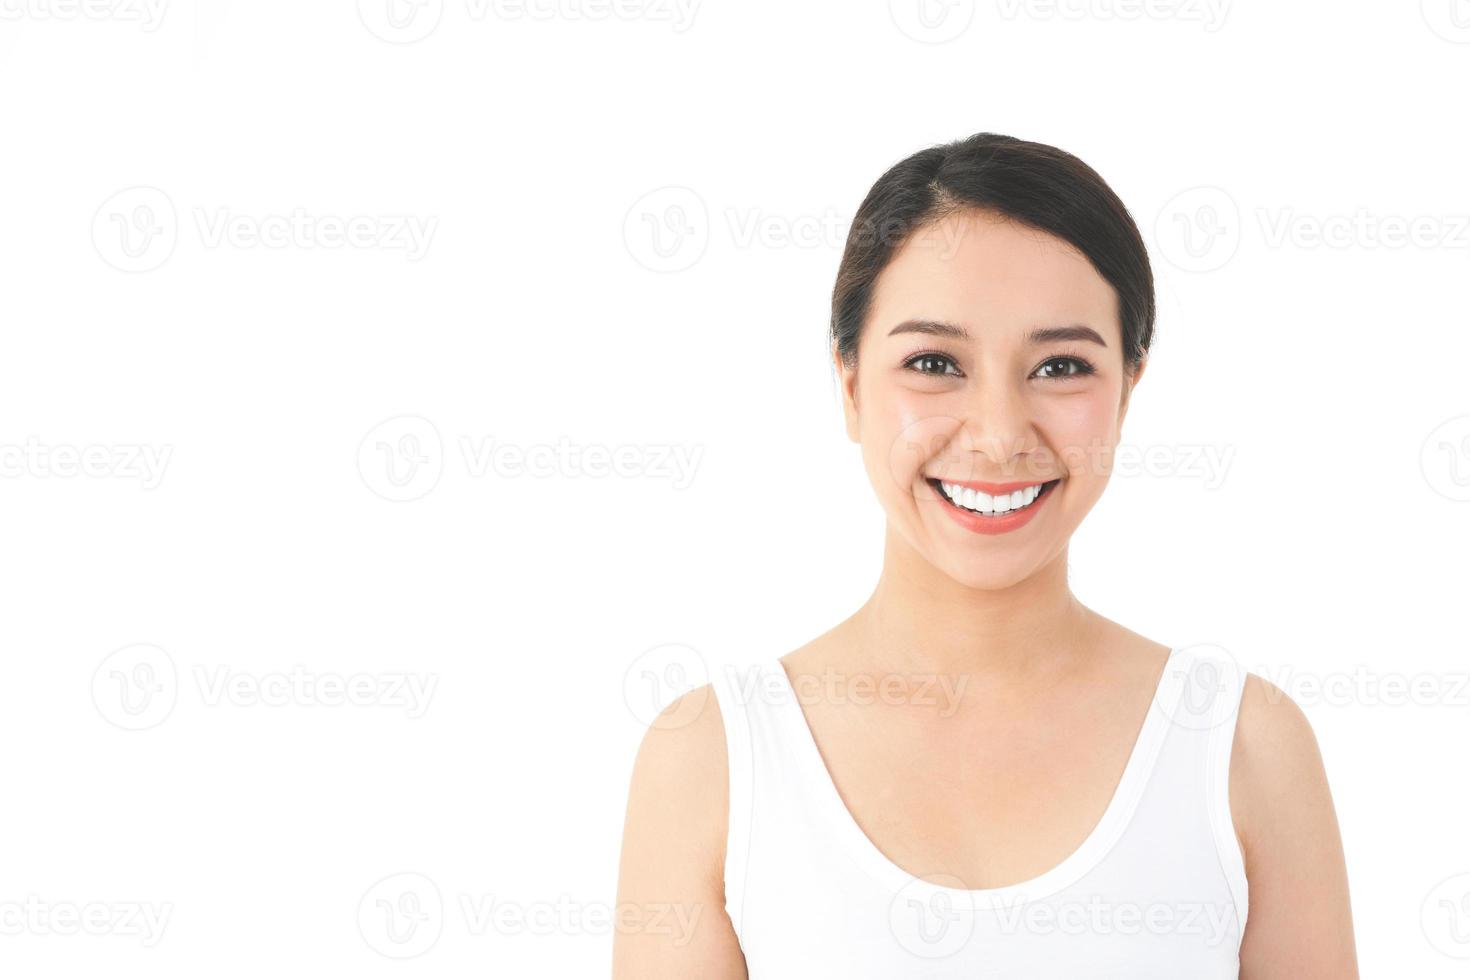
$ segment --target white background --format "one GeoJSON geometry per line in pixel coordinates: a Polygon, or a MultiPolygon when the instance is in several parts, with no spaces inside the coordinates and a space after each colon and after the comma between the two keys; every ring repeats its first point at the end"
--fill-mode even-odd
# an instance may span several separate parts
{"type": "Polygon", "coordinates": [[[0,971],[9,976],[565,977],[607,975],[620,832],[632,755],[653,708],[719,665],[781,655],[836,623],[865,599],[878,571],[883,518],[842,426],[825,344],[829,295],[847,221],[882,170],[920,147],[988,130],[1059,145],[1094,165],[1128,204],[1148,240],[1159,282],[1159,336],[1124,435],[1156,465],[1117,476],[1070,549],[1075,591],[1093,608],[1163,643],[1216,643],[1299,698],[1318,733],[1341,818],[1364,976],[1461,977],[1470,957],[1470,876],[1465,755],[1470,719],[1464,597],[1470,532],[1470,397],[1465,287],[1470,272],[1464,95],[1470,74],[1470,7],[1462,0],[1379,4],[969,0],[842,3],[432,0],[390,22],[386,3],[1,0],[3,179],[0,183],[0,516],[5,790],[0,805],[0,971]],[[386,907],[413,914],[418,927],[386,932],[386,907]],[[598,453],[618,453],[619,472],[594,474],[598,453]]]}

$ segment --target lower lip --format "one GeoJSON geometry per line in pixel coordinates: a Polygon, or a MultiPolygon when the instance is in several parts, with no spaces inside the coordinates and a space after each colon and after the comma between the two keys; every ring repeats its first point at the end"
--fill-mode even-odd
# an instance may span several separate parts
{"type": "Polygon", "coordinates": [[[1013,511],[997,516],[980,514],[957,506],[949,501],[939,489],[929,485],[945,512],[966,529],[977,533],[993,535],[1007,533],[1023,527],[1032,520],[1059,484],[1052,483],[1046,487],[1032,504],[1018,511],[1013,511]]]}

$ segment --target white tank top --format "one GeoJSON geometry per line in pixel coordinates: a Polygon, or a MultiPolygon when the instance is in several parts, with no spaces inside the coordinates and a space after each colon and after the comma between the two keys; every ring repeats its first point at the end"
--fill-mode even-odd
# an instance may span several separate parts
{"type": "Polygon", "coordinates": [[[900,869],[876,847],[852,818],[830,777],[786,673],[776,660],[716,672],[713,686],[724,721],[730,780],[724,903],[744,953],[751,980],[1018,978],[1205,980],[1239,977],[1238,951],[1247,911],[1247,883],[1228,803],[1228,765],[1244,673],[1223,650],[1204,646],[1172,649],[1114,796],[1087,839],[1059,864],[1031,880],[998,888],[970,889],[950,875],[924,881],[900,869]]]}

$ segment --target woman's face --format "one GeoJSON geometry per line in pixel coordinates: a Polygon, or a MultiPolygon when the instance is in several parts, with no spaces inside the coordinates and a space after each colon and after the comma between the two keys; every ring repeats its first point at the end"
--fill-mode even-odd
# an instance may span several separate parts
{"type": "Polygon", "coordinates": [[[1131,384],[1125,375],[1116,293],[1077,249],[1062,240],[992,213],[972,210],[956,213],[913,233],[878,278],[853,371],[838,362],[848,435],[862,446],[865,465],[891,526],[916,552],[957,581],[974,588],[1002,588],[1023,580],[1059,554],[1106,486],[1131,384]]]}

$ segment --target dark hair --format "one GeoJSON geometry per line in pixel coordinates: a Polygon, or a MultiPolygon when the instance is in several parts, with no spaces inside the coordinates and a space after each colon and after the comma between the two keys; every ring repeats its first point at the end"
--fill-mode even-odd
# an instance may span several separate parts
{"type": "Polygon", "coordinates": [[[992,133],[980,133],[965,139],[924,149],[895,164],[879,178],[865,197],[849,230],[832,297],[831,338],[846,365],[856,364],[859,338],[871,304],[876,279],[912,232],[959,210],[978,209],[994,212],[1069,242],[1085,255],[1117,294],[1125,366],[1132,371],[1147,353],[1152,339],[1156,312],[1153,279],[1144,242],[1128,210],[1100,176],[1082,160],[1055,147],[992,133]]]}

